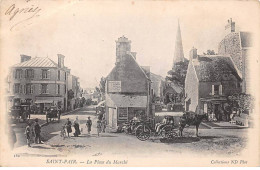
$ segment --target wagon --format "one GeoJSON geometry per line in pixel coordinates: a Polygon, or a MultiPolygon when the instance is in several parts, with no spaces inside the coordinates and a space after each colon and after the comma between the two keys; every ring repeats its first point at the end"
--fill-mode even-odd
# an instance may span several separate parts
{"type": "Polygon", "coordinates": [[[148,140],[151,136],[155,136],[163,138],[172,139],[178,136],[178,127],[177,129],[175,125],[174,127],[174,123],[173,116],[167,116],[168,122],[169,123],[164,124],[161,128],[159,132],[156,132],[156,127],[154,126],[152,126],[152,120],[144,121],[137,126],[135,130],[135,134],[138,139],[142,141],[148,140]]]}
{"type": "Polygon", "coordinates": [[[60,120],[60,115],[61,115],[60,111],[56,106],[52,106],[46,113],[46,121],[47,123],[51,121],[57,120],[58,123],[60,120]]]}
{"type": "Polygon", "coordinates": [[[24,123],[27,119],[30,119],[30,105],[20,105],[18,106],[13,106],[11,110],[10,109],[10,114],[11,118],[15,120],[20,122],[21,118],[22,119],[24,123]]]}

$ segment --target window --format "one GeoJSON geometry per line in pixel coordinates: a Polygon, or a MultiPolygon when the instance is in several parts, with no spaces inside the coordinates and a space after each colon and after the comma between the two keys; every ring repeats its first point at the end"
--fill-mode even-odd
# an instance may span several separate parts
{"type": "Polygon", "coordinates": [[[127,120],[128,118],[128,111],[127,107],[119,107],[118,110],[118,119],[121,120],[127,120]]]}
{"type": "Polygon", "coordinates": [[[20,84],[18,83],[17,82],[14,86],[14,93],[20,93],[20,84]]]}
{"type": "Polygon", "coordinates": [[[31,84],[26,84],[26,94],[32,94],[33,92],[33,85],[31,84]]]}
{"type": "Polygon", "coordinates": [[[46,69],[43,69],[42,72],[42,79],[49,79],[50,77],[50,70],[46,69]]]}
{"type": "Polygon", "coordinates": [[[214,85],[214,93],[215,95],[219,95],[219,85],[214,85]]]}
{"type": "Polygon", "coordinates": [[[60,70],[58,70],[58,80],[60,80],[60,70]]]}
{"type": "Polygon", "coordinates": [[[65,81],[67,76],[66,72],[65,71],[65,81]]]}
{"type": "Polygon", "coordinates": [[[57,93],[60,94],[60,85],[58,83],[57,88],[57,93]]]}
{"type": "Polygon", "coordinates": [[[41,87],[42,85],[41,92],[42,94],[46,94],[48,91],[48,84],[42,84],[41,87]]]}
{"type": "Polygon", "coordinates": [[[15,72],[15,79],[21,79],[22,77],[22,71],[24,70],[20,69],[16,69],[15,72]]]}
{"type": "Polygon", "coordinates": [[[64,85],[64,92],[66,95],[66,85],[64,85]]]}
{"type": "Polygon", "coordinates": [[[28,78],[34,78],[34,70],[32,69],[26,69],[25,72],[25,77],[28,78]]]}
{"type": "Polygon", "coordinates": [[[222,85],[212,85],[212,95],[222,95],[222,85]]]}

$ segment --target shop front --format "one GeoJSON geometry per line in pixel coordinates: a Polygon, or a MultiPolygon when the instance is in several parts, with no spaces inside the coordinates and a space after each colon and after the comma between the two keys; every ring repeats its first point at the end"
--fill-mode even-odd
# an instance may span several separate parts
{"type": "Polygon", "coordinates": [[[35,102],[34,102],[36,106],[36,110],[35,112],[39,114],[43,114],[45,110],[47,110],[52,106],[56,106],[62,109],[63,109],[63,105],[62,104],[63,98],[61,97],[36,97],[36,98],[35,102]]]}
{"type": "Polygon", "coordinates": [[[147,110],[147,96],[134,96],[114,94],[110,94],[106,96],[106,118],[108,127],[112,129],[116,130],[121,127],[123,123],[130,121],[135,116],[139,118],[140,119],[144,119],[148,117],[149,117],[147,110]]]}
{"type": "Polygon", "coordinates": [[[214,96],[206,98],[201,98],[200,101],[201,105],[200,109],[205,115],[205,112],[208,116],[208,120],[211,121],[228,121],[230,120],[229,116],[231,114],[226,110],[227,98],[224,96],[214,96]]]}

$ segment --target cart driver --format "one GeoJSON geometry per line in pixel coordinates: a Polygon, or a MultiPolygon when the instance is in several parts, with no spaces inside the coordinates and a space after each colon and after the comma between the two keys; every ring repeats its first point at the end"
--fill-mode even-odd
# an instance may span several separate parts
{"type": "Polygon", "coordinates": [[[155,127],[157,133],[159,133],[161,128],[162,128],[168,123],[167,116],[164,116],[164,117],[161,123],[157,123],[155,127]]]}

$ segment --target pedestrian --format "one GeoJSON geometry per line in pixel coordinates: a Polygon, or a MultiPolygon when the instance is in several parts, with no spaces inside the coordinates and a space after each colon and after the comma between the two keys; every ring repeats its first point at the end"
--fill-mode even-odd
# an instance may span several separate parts
{"type": "Polygon", "coordinates": [[[81,134],[79,126],[79,123],[78,116],[77,116],[73,123],[74,123],[74,125],[75,131],[74,136],[77,137],[81,134]]]}
{"type": "Polygon", "coordinates": [[[72,132],[71,124],[72,126],[72,124],[70,120],[69,119],[68,117],[67,119],[66,127],[67,131],[68,137],[70,137],[69,134],[70,133],[72,132]]]}
{"type": "Polygon", "coordinates": [[[26,139],[28,147],[31,147],[31,131],[32,133],[31,128],[31,122],[28,122],[28,123],[25,129],[25,133],[24,134],[26,135],[26,139]]]}
{"type": "Polygon", "coordinates": [[[86,125],[88,130],[88,134],[90,134],[91,131],[92,121],[90,118],[90,117],[89,115],[86,125]]]}
{"type": "Polygon", "coordinates": [[[102,130],[103,133],[105,133],[106,123],[105,117],[104,116],[101,122],[102,130]]]}
{"type": "Polygon", "coordinates": [[[98,120],[97,123],[97,133],[99,137],[99,133],[100,134],[102,129],[101,120],[98,120]]]}
{"type": "Polygon", "coordinates": [[[41,139],[41,134],[40,136],[41,131],[41,127],[38,122],[38,118],[35,119],[34,128],[35,140],[35,144],[38,144],[36,143],[41,144],[42,144],[41,139]]]}

